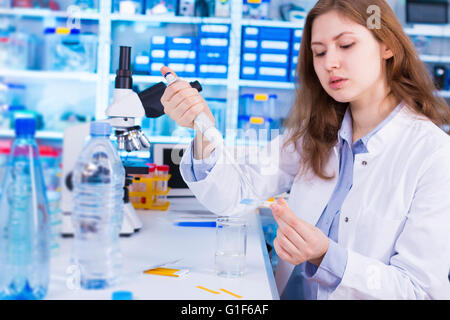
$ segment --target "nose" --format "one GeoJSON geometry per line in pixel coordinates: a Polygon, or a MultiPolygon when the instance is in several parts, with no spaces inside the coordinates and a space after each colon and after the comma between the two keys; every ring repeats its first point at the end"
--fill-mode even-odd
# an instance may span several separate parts
{"type": "Polygon", "coordinates": [[[325,66],[328,71],[331,71],[340,67],[340,58],[338,53],[334,48],[330,48],[325,56],[325,66]]]}

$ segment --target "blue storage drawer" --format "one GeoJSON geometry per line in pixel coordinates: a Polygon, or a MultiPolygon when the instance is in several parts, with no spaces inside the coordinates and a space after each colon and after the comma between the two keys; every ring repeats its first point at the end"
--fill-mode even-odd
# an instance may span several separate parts
{"type": "Polygon", "coordinates": [[[196,63],[197,59],[197,51],[195,50],[187,50],[173,49],[169,49],[171,50],[167,50],[167,59],[172,62],[191,63],[196,63]]]}
{"type": "Polygon", "coordinates": [[[292,33],[292,29],[288,28],[265,27],[260,27],[259,30],[259,38],[261,39],[276,40],[285,40],[289,42],[291,41],[292,33]]]}
{"type": "Polygon", "coordinates": [[[199,26],[199,37],[202,38],[206,38],[210,37],[215,38],[229,38],[230,29],[230,25],[222,25],[208,24],[204,24],[199,26]]]}
{"type": "Polygon", "coordinates": [[[167,37],[165,36],[152,36],[151,40],[150,41],[150,48],[153,49],[166,49],[167,47],[167,37]]]}
{"type": "Polygon", "coordinates": [[[286,68],[272,67],[260,67],[262,66],[258,67],[257,80],[272,81],[278,81],[287,82],[289,78],[288,70],[290,69],[286,68]]]}
{"type": "Polygon", "coordinates": [[[243,28],[242,26],[242,38],[245,39],[259,39],[259,34],[260,29],[257,27],[244,26],[243,28]]]}
{"type": "Polygon", "coordinates": [[[242,42],[242,52],[254,52],[254,53],[258,52],[259,48],[259,42],[258,40],[250,39],[244,39],[242,42]]]}
{"type": "Polygon", "coordinates": [[[261,40],[259,44],[259,52],[262,53],[284,53],[289,54],[290,50],[290,41],[278,40],[261,40]]]}
{"type": "Polygon", "coordinates": [[[259,58],[259,56],[257,53],[249,52],[243,52],[241,58],[241,65],[246,66],[256,66],[258,62],[259,58]]]}
{"type": "Polygon", "coordinates": [[[209,51],[205,50],[203,51],[199,51],[198,54],[198,62],[203,64],[228,64],[228,50],[213,51],[209,51]]]}
{"type": "Polygon", "coordinates": [[[167,37],[167,49],[174,49],[193,50],[197,50],[198,44],[198,38],[196,37],[167,37]]]}
{"type": "Polygon", "coordinates": [[[150,52],[150,61],[154,62],[158,62],[165,61],[167,57],[167,51],[164,49],[151,49],[150,52]]]}
{"type": "Polygon", "coordinates": [[[257,67],[255,66],[241,66],[241,71],[240,78],[242,79],[255,80],[257,76],[257,67]]]}
{"type": "Polygon", "coordinates": [[[184,63],[173,62],[169,60],[168,59],[168,64],[167,66],[173,70],[178,76],[183,77],[196,77],[197,75],[197,65],[193,63],[186,64],[184,63]]]}
{"type": "Polygon", "coordinates": [[[221,51],[228,50],[229,44],[229,39],[227,38],[214,38],[208,37],[210,38],[200,38],[199,43],[199,50],[204,51],[210,50],[213,51],[221,51]]]}
{"type": "Polygon", "coordinates": [[[199,64],[198,67],[198,76],[204,78],[227,78],[227,73],[228,69],[227,65],[207,64],[199,64]]]}
{"type": "Polygon", "coordinates": [[[150,61],[150,57],[148,55],[142,54],[138,54],[140,55],[136,55],[134,59],[133,69],[133,73],[136,74],[149,74],[150,61]]]}
{"type": "Polygon", "coordinates": [[[160,68],[167,65],[167,62],[165,61],[161,61],[163,62],[150,62],[149,73],[151,75],[161,75],[160,68]]]}
{"type": "Polygon", "coordinates": [[[300,42],[302,37],[303,29],[293,29],[292,34],[292,36],[293,42],[300,42]]]}
{"type": "Polygon", "coordinates": [[[288,68],[290,60],[290,56],[291,55],[287,54],[261,53],[259,56],[259,66],[280,67],[288,68]]]}

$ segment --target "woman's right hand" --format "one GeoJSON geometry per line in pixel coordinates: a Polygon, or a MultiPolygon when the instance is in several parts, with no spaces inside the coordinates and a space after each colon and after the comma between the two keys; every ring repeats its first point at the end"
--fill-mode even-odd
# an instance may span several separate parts
{"type": "MultiPolygon", "coordinates": [[[[185,127],[194,128],[194,120],[200,112],[205,112],[214,125],[215,121],[214,118],[205,100],[199,93],[197,89],[191,87],[189,83],[183,80],[179,79],[176,82],[167,87],[161,99],[161,102],[164,107],[164,112],[180,126],[185,127]]],[[[169,72],[176,76],[175,72],[164,65],[160,70],[163,76],[169,72]]]]}

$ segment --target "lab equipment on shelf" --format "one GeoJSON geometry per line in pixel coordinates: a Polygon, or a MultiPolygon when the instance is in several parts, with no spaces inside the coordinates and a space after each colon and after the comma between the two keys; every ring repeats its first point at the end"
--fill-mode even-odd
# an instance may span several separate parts
{"type": "Polygon", "coordinates": [[[242,14],[243,18],[250,19],[255,19],[262,20],[269,19],[270,9],[270,0],[243,0],[242,10],[243,10],[242,14]]]}
{"type": "Polygon", "coordinates": [[[44,31],[44,44],[45,50],[44,54],[43,69],[46,70],[96,72],[97,49],[98,39],[97,35],[88,33],[81,34],[79,29],[72,29],[60,27],[55,28],[46,28],[44,31]]]}
{"type": "Polygon", "coordinates": [[[0,69],[23,70],[34,68],[36,47],[37,41],[35,36],[18,31],[14,31],[15,28],[11,27],[6,30],[0,30],[0,69]]]}
{"type": "Polygon", "coordinates": [[[123,166],[117,151],[110,141],[111,124],[103,122],[92,122],[90,128],[91,138],[82,150],[73,170],[74,208],[72,219],[74,230],[74,236],[72,260],[80,269],[80,286],[85,289],[97,289],[109,287],[119,282],[122,265],[122,256],[119,245],[119,235],[121,228],[123,216],[123,205],[125,173],[123,166]]]}
{"type": "Polygon", "coordinates": [[[12,146],[2,185],[5,192],[1,193],[0,205],[0,299],[42,299],[47,293],[50,274],[50,221],[48,216],[49,212],[43,174],[39,158],[38,148],[34,137],[35,131],[35,119],[24,118],[16,120],[15,127],[16,137],[12,146]]]}
{"type": "Polygon", "coordinates": [[[145,13],[144,11],[145,5],[145,1],[137,0],[114,0],[113,3],[113,9],[115,13],[118,13],[122,15],[132,15],[145,13]]]}
{"type": "Polygon", "coordinates": [[[148,15],[161,15],[174,16],[176,12],[177,4],[177,0],[147,0],[146,3],[146,8],[145,13],[148,15]]]}

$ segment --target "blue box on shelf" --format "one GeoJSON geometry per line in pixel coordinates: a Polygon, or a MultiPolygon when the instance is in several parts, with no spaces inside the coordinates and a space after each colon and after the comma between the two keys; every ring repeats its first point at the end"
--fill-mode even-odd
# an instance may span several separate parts
{"type": "Polygon", "coordinates": [[[254,39],[244,39],[242,42],[242,52],[254,52],[254,53],[258,52],[259,48],[259,41],[254,39]]]}
{"type": "Polygon", "coordinates": [[[167,37],[165,36],[152,36],[150,41],[150,45],[151,49],[164,49],[164,51],[167,47],[167,37]]]}
{"type": "Polygon", "coordinates": [[[167,51],[164,49],[151,49],[150,52],[150,60],[153,62],[158,62],[165,61],[167,58],[167,51]]]}
{"type": "Polygon", "coordinates": [[[303,29],[293,29],[292,32],[292,38],[293,42],[301,42],[302,35],[303,31],[303,29]]]}
{"type": "Polygon", "coordinates": [[[160,62],[150,62],[149,73],[151,75],[161,75],[160,68],[164,66],[167,66],[167,61],[162,61],[160,62]]]}
{"type": "Polygon", "coordinates": [[[197,75],[197,65],[194,63],[181,63],[168,61],[168,65],[167,66],[173,70],[178,76],[183,77],[196,77],[197,75]]]}
{"type": "Polygon", "coordinates": [[[281,53],[283,54],[277,53],[261,53],[259,56],[259,66],[277,67],[281,67],[288,68],[289,66],[290,55],[289,54],[281,53]]]}
{"type": "Polygon", "coordinates": [[[198,67],[198,76],[202,78],[227,78],[227,76],[228,66],[224,64],[223,65],[211,64],[199,64],[198,67]]]}
{"type": "Polygon", "coordinates": [[[243,0],[242,8],[242,12],[243,18],[256,19],[264,20],[269,18],[270,0],[243,0]]]}
{"type": "Polygon", "coordinates": [[[257,53],[249,52],[243,52],[241,58],[241,65],[244,66],[252,66],[256,67],[258,64],[259,56],[257,53]]]}
{"type": "Polygon", "coordinates": [[[238,133],[237,139],[259,140],[263,137],[270,141],[270,131],[273,127],[273,119],[264,117],[253,116],[243,115],[238,116],[238,125],[243,131],[238,133]]]}
{"type": "Polygon", "coordinates": [[[290,41],[284,40],[261,40],[259,44],[259,52],[262,53],[284,53],[289,54],[290,52],[290,41]]]}
{"type": "Polygon", "coordinates": [[[255,66],[241,66],[241,70],[240,77],[241,79],[250,80],[256,80],[257,74],[257,67],[255,66]]]}
{"type": "Polygon", "coordinates": [[[230,30],[230,26],[228,25],[212,24],[203,24],[199,26],[199,37],[202,38],[229,38],[230,30]]]}
{"type": "Polygon", "coordinates": [[[138,74],[148,74],[149,72],[150,62],[150,58],[147,54],[141,53],[143,54],[137,54],[134,59],[133,72],[133,73],[138,74]]]}
{"type": "Polygon", "coordinates": [[[206,50],[202,50],[198,52],[198,61],[199,63],[212,64],[228,64],[228,50],[220,50],[212,51],[206,50]]]}
{"type": "Polygon", "coordinates": [[[195,50],[187,50],[171,49],[167,51],[167,59],[172,62],[189,63],[196,63],[197,61],[197,51],[195,50]]]}
{"type": "Polygon", "coordinates": [[[199,50],[204,51],[210,50],[213,51],[219,51],[228,50],[229,44],[229,39],[227,38],[214,38],[208,37],[210,38],[200,38],[199,43],[199,50]]]}
{"type": "Polygon", "coordinates": [[[288,73],[289,69],[288,68],[278,67],[263,67],[259,66],[258,69],[257,76],[257,80],[270,81],[274,81],[287,82],[288,80],[288,73]]]}
{"type": "Polygon", "coordinates": [[[289,42],[291,41],[292,33],[292,29],[288,28],[268,27],[260,27],[259,30],[259,38],[261,39],[276,40],[285,40],[289,42]]]}
{"type": "Polygon", "coordinates": [[[277,94],[257,93],[247,93],[240,96],[240,103],[242,107],[240,113],[249,116],[253,116],[268,117],[273,119],[277,117],[276,106],[277,94]]]}
{"type": "Polygon", "coordinates": [[[242,38],[245,39],[259,39],[259,34],[260,30],[258,27],[244,26],[242,28],[242,38]]]}
{"type": "Polygon", "coordinates": [[[167,48],[170,49],[194,50],[197,50],[198,46],[198,38],[196,37],[167,37],[167,48]]]}

